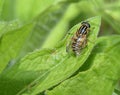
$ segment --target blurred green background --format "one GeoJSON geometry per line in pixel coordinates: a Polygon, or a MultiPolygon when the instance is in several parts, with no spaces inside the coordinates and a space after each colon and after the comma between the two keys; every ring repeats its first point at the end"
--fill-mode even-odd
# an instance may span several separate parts
{"type": "MultiPolygon", "coordinates": [[[[96,16],[100,16],[102,17],[101,26],[99,34],[99,36],[115,35],[120,34],[120,0],[0,0],[0,72],[4,71],[15,64],[16,63],[22,58],[30,52],[32,52],[38,49],[47,48],[54,48],[57,43],[64,38],[67,33],[68,30],[78,23],[85,20],[85,19],[90,18],[96,16]]],[[[118,84],[115,91],[117,93],[120,88],[119,82],[118,84]]],[[[116,95],[114,92],[113,95],[116,95]]]]}
{"type": "MultiPolygon", "coordinates": [[[[102,21],[101,28],[99,36],[110,35],[115,34],[119,34],[120,32],[120,26],[119,21],[120,23],[120,16],[119,18],[120,12],[120,0],[43,0],[45,1],[39,0],[14,0],[1,0],[0,3],[1,6],[0,11],[1,12],[0,17],[1,22],[15,22],[19,25],[22,26],[29,23],[33,23],[35,24],[32,32],[31,33],[29,40],[30,40],[29,46],[28,46],[30,50],[33,50],[34,48],[47,47],[49,47],[49,45],[47,46],[46,45],[49,41],[45,39],[48,37],[49,34],[49,38],[48,39],[54,40],[54,35],[57,39],[56,38],[56,42],[63,38],[66,33],[71,27],[79,22],[91,17],[96,16],[102,16],[102,21]],[[45,42],[43,46],[43,44],[44,40],[45,42]],[[52,34],[51,32],[52,30],[52,34]]],[[[54,42],[50,44],[56,44],[54,42]]]]}

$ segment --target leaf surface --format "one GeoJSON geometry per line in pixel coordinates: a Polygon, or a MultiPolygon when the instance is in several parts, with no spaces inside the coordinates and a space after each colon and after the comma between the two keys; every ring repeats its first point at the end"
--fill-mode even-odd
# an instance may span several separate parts
{"type": "MultiPolygon", "coordinates": [[[[1,86],[6,85],[6,87],[1,90],[1,93],[3,93],[6,91],[12,95],[17,93],[18,95],[24,92],[29,94],[34,94],[34,95],[43,91],[61,82],[72,75],[75,71],[79,69],[79,68],[85,61],[89,55],[92,50],[95,44],[88,42],[88,48],[86,48],[83,50],[83,54],[77,57],[73,55],[66,53],[66,45],[70,40],[71,42],[71,38],[76,31],[80,26],[80,23],[76,25],[68,32],[72,33],[72,35],[67,35],[67,37],[57,45],[55,49],[38,50],[29,54],[23,58],[20,62],[13,67],[8,70],[2,74],[0,78],[0,82],[1,86]],[[12,90],[10,89],[9,91],[9,88],[13,88],[12,90]],[[2,81],[4,80],[5,82],[2,81]],[[17,89],[14,89],[15,88],[17,89]]],[[[100,24],[100,17],[95,17],[87,20],[91,25],[91,30],[90,34],[88,38],[93,41],[96,39],[97,39],[97,35],[99,30],[100,24]],[[94,26],[94,30],[93,28],[94,26]]]]}
{"type": "Polygon", "coordinates": [[[120,70],[120,64],[118,59],[120,59],[120,58],[119,54],[120,50],[118,47],[120,47],[120,36],[113,36],[109,37],[103,37],[99,38],[97,44],[95,46],[100,48],[93,48],[95,49],[91,52],[94,52],[93,56],[92,54],[91,54],[85,63],[86,64],[84,67],[89,65],[90,67],[84,71],[79,73],[73,77],[63,82],[52,90],[46,92],[47,95],[74,95],[72,94],[79,95],[112,95],[114,88],[119,78],[120,80],[120,74],[119,76],[120,70]]]}
{"type": "Polygon", "coordinates": [[[34,25],[30,25],[30,24],[20,28],[16,29],[15,29],[17,26],[14,27],[14,24],[9,25],[7,24],[9,23],[5,24],[1,27],[2,33],[1,31],[0,46],[0,72],[2,72],[2,70],[6,67],[9,62],[17,57],[22,49],[22,47],[25,43],[27,37],[31,31],[31,29],[33,26],[34,25]],[[8,25],[7,29],[4,27],[8,25]]]}

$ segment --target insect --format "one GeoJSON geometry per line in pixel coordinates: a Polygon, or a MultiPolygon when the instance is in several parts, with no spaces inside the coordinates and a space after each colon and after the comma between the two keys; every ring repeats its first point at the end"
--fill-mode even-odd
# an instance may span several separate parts
{"type": "Polygon", "coordinates": [[[82,49],[87,45],[87,36],[90,30],[90,24],[87,22],[82,22],[80,27],[76,32],[71,39],[71,42],[67,45],[66,50],[68,52],[69,52],[69,48],[73,49],[71,50],[76,54],[74,55],[79,55],[80,54],[82,49]]]}

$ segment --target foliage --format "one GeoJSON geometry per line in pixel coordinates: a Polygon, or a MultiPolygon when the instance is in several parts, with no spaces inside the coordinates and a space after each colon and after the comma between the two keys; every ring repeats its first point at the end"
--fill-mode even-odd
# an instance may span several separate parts
{"type": "Polygon", "coordinates": [[[63,95],[120,95],[120,86],[119,82],[120,76],[120,55],[119,57],[120,49],[120,30],[120,17],[119,19],[120,11],[119,13],[120,1],[118,0],[56,0],[13,0],[13,3],[9,0],[1,0],[0,3],[0,95],[63,95]],[[79,56],[75,56],[74,54],[66,52],[66,45],[70,42],[72,37],[80,26],[82,21],[87,21],[91,24],[90,32],[87,39],[88,39],[87,47],[82,50],[79,56]]]}

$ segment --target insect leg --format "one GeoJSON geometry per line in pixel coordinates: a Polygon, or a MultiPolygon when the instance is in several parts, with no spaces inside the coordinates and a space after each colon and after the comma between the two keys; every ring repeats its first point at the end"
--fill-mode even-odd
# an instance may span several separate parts
{"type": "Polygon", "coordinates": [[[71,42],[69,43],[67,43],[66,48],[66,52],[70,53],[69,52],[71,47],[71,42]]]}
{"type": "Polygon", "coordinates": [[[68,32],[67,35],[73,35],[73,33],[68,32]]]}
{"type": "Polygon", "coordinates": [[[66,47],[66,52],[69,52],[69,49],[70,47],[68,43],[66,47]]]}

